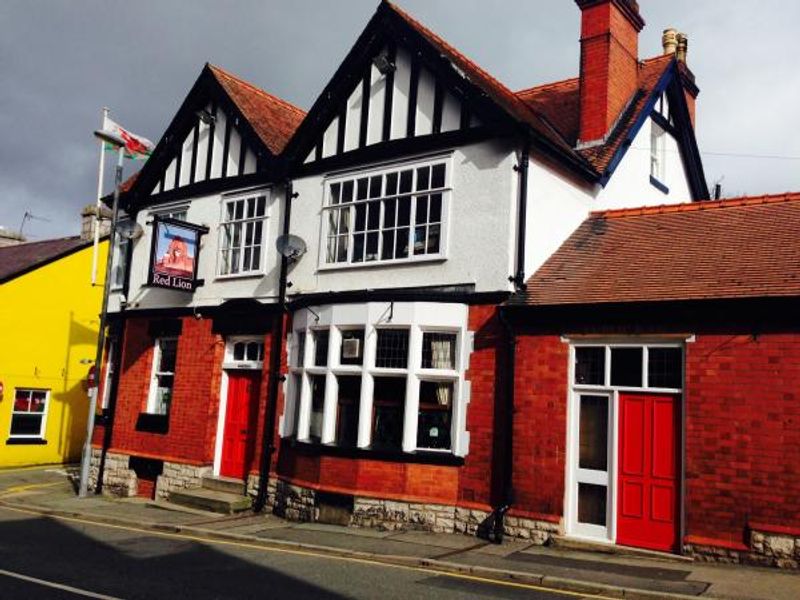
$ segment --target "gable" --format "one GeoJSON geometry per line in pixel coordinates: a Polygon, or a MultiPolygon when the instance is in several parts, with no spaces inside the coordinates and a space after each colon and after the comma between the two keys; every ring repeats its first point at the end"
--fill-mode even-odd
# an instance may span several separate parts
{"type": "Polygon", "coordinates": [[[303,162],[307,164],[386,142],[428,136],[480,127],[482,120],[470,112],[464,99],[415,54],[406,47],[390,40],[371,54],[352,84],[341,96],[333,113],[317,131],[313,143],[303,162]],[[392,66],[383,74],[375,64],[384,59],[392,66]]]}
{"type": "Polygon", "coordinates": [[[251,175],[257,172],[257,151],[242,132],[241,120],[237,115],[232,115],[215,102],[209,102],[201,109],[208,123],[196,115],[189,132],[184,135],[182,141],[172,146],[172,157],[165,160],[165,165],[150,194],[155,195],[192,185],[200,182],[251,175]]]}

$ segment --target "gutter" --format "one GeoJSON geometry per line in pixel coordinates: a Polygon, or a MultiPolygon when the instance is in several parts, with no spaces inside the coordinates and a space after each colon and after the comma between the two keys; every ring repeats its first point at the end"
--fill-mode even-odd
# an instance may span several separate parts
{"type": "MultiPolygon", "coordinates": [[[[267,502],[268,483],[272,457],[275,451],[274,440],[274,432],[276,419],[279,384],[283,377],[280,372],[282,345],[284,333],[284,320],[287,312],[286,295],[289,258],[282,255],[279,276],[279,287],[278,304],[281,309],[274,321],[271,340],[269,382],[267,394],[260,467],[257,492],[254,507],[254,512],[262,512],[267,502]]],[[[292,200],[296,196],[293,190],[292,180],[287,180],[285,186],[285,211],[282,231],[283,235],[289,235],[292,200]]]]}

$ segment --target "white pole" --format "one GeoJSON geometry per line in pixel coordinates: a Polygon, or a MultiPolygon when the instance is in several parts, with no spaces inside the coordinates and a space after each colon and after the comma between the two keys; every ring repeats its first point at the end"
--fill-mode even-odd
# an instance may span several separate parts
{"type": "MultiPolygon", "coordinates": [[[[100,227],[100,219],[102,200],[102,194],[104,174],[104,160],[105,142],[100,140],[100,153],[98,175],[96,207],[96,213],[94,223],[94,234],[91,281],[92,286],[96,285],[99,249],[100,227]]],[[[101,129],[105,129],[109,111],[108,107],[104,107],[101,129]]],[[[113,246],[113,239],[109,244],[109,252],[112,252],[113,246]]]]}

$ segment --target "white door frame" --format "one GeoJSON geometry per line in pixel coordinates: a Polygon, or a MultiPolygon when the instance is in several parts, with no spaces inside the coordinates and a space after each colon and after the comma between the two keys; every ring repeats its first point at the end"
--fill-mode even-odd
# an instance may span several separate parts
{"type": "Polygon", "coordinates": [[[213,467],[213,475],[219,478],[220,474],[228,396],[229,371],[236,370],[263,370],[263,361],[233,361],[233,345],[238,342],[253,342],[264,343],[264,338],[256,336],[232,336],[226,339],[225,352],[223,360],[219,400],[219,410],[216,431],[213,467]]]}

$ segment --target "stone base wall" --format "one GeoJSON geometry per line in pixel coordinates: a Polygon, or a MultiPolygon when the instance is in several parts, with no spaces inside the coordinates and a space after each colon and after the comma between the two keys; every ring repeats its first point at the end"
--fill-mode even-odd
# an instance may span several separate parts
{"type": "MultiPolygon", "coordinates": [[[[129,455],[107,452],[104,466],[102,494],[120,497],[129,497],[136,496],[138,489],[138,479],[135,472],[129,468],[129,455]]],[[[101,454],[101,450],[93,448],[91,456],[89,479],[89,486],[92,490],[96,490],[101,454]]]]}
{"type": "Polygon", "coordinates": [[[317,520],[318,512],[316,505],[316,494],[313,490],[290,484],[280,480],[270,480],[268,487],[268,506],[272,507],[273,512],[277,515],[290,520],[305,522],[312,522],[317,520]]]}
{"type": "Polygon", "coordinates": [[[715,546],[692,544],[684,545],[684,553],[699,561],[736,564],[747,564],[788,569],[800,569],[800,537],[796,536],[763,532],[754,530],[750,532],[749,551],[731,549],[715,546]]]}
{"type": "Polygon", "coordinates": [[[209,465],[207,466],[199,466],[168,462],[164,461],[162,474],[158,476],[156,487],[156,499],[168,499],[170,491],[197,488],[201,487],[203,477],[210,477],[213,473],[213,467],[209,465]]]}

